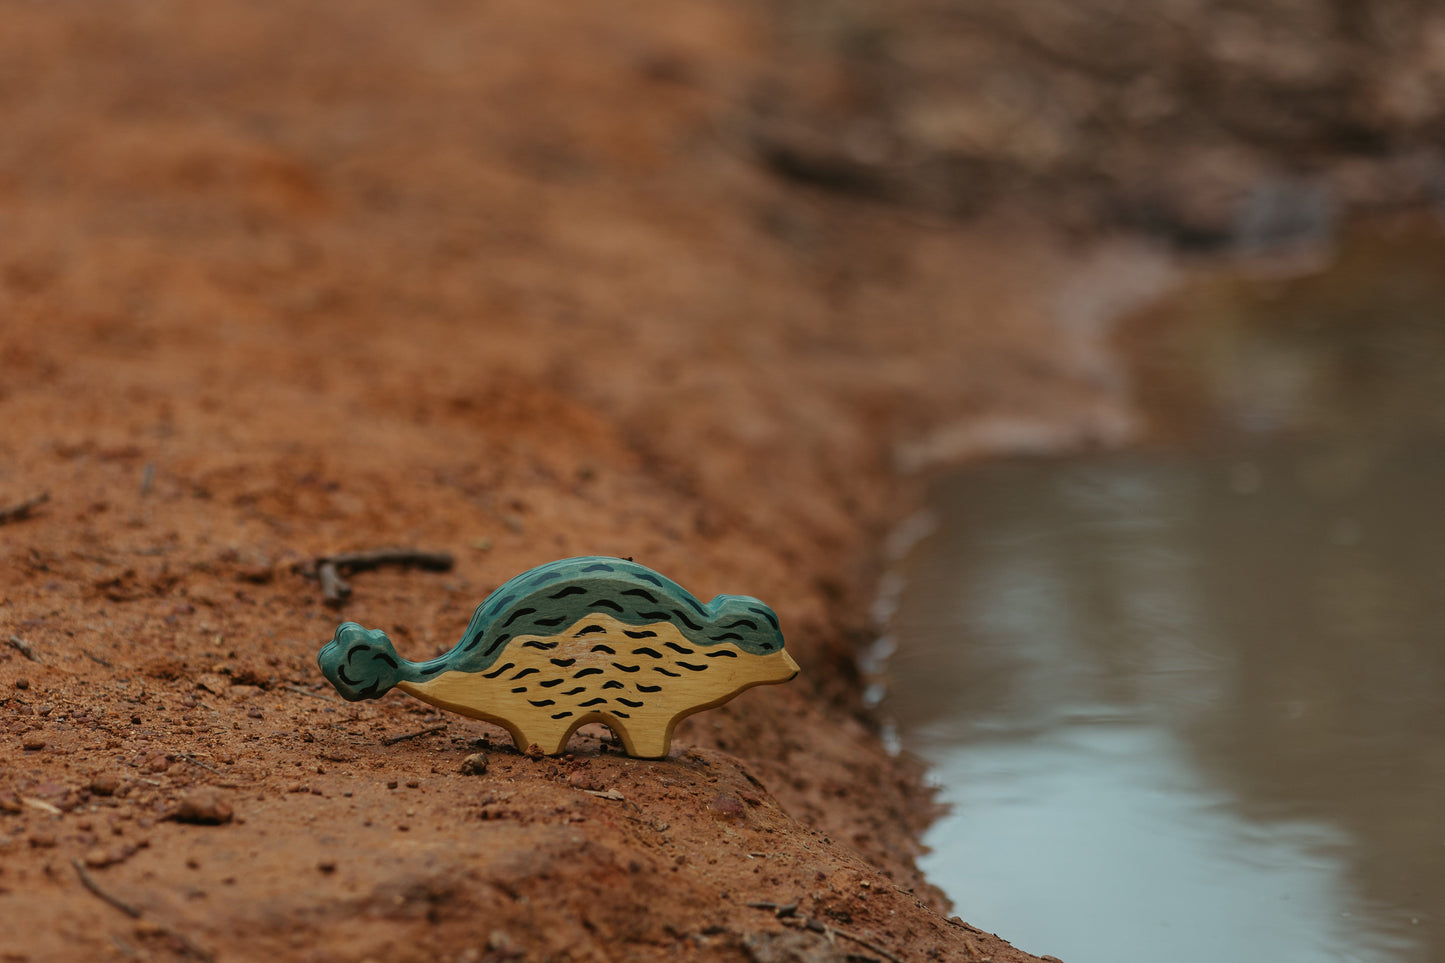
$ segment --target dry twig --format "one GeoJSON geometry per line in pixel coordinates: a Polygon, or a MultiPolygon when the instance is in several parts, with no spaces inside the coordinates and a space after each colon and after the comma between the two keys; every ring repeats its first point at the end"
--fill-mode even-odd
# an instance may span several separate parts
{"type": "Polygon", "coordinates": [[[400,742],[444,731],[448,728],[444,725],[438,725],[419,731],[388,737],[381,740],[383,745],[393,745],[400,742]]]}
{"type": "Polygon", "coordinates": [[[12,635],[8,638],[8,643],[28,659],[37,663],[42,662],[34,652],[30,645],[18,636],[12,635]]]}
{"type": "Polygon", "coordinates": [[[378,568],[385,565],[411,566],[430,571],[450,571],[454,564],[454,557],[448,553],[396,548],[325,556],[316,559],[316,576],[321,583],[324,600],[331,605],[340,605],[352,590],[342,575],[378,568]]]}
{"type": "Polygon", "coordinates": [[[49,492],[43,492],[38,495],[14,505],[0,509],[0,525],[26,518],[34,508],[48,501],[50,497],[49,492]]]}
{"type": "Polygon", "coordinates": [[[350,585],[341,577],[333,562],[328,560],[320,563],[317,570],[318,577],[321,583],[323,598],[328,605],[339,605],[351,592],[350,585]]]}
{"type": "Polygon", "coordinates": [[[823,934],[831,943],[834,937],[840,937],[855,943],[893,963],[905,963],[902,959],[883,948],[857,935],[830,925],[816,918],[798,912],[799,903],[780,904],[769,901],[759,901],[746,904],[750,908],[770,910],[785,924],[823,934]]]}
{"type": "Polygon", "coordinates": [[[216,774],[225,776],[229,774],[201,760],[191,753],[177,753],[178,757],[201,768],[216,774]]]}
{"type": "Polygon", "coordinates": [[[283,684],[281,688],[300,694],[324,701],[333,702],[339,701],[332,697],[322,693],[315,692],[298,685],[288,684],[283,684]]]}
{"type": "Polygon", "coordinates": [[[905,963],[901,958],[882,948],[860,937],[835,927],[829,926],[825,928],[832,934],[854,942],[868,950],[881,956],[893,963],[905,963]]]}
{"type": "Polygon", "coordinates": [[[87,870],[81,859],[75,858],[72,863],[82,884],[88,890],[100,899],[134,919],[142,918],[143,910],[109,893],[100,887],[87,870]]]}

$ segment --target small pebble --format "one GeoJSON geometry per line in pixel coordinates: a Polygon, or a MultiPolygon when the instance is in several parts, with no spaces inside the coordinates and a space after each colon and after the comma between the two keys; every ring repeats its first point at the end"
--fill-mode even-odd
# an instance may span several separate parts
{"type": "Polygon", "coordinates": [[[214,790],[198,790],[183,798],[175,815],[177,821],[187,823],[209,825],[218,825],[230,822],[233,817],[233,809],[229,802],[214,790]]]}
{"type": "Polygon", "coordinates": [[[26,751],[36,751],[44,749],[46,745],[46,741],[42,735],[32,733],[24,736],[22,740],[22,748],[26,751]]]}
{"type": "Polygon", "coordinates": [[[746,807],[742,800],[732,794],[720,794],[709,803],[709,807],[715,814],[728,818],[740,818],[746,813],[746,807]]]}
{"type": "Polygon", "coordinates": [[[589,770],[583,768],[573,771],[568,777],[568,784],[577,789],[598,791],[606,787],[596,779],[589,770]]]}
{"type": "Polygon", "coordinates": [[[89,788],[92,793],[99,796],[112,796],[120,786],[120,781],[115,775],[103,775],[95,777],[91,782],[89,788]]]}
{"type": "Polygon", "coordinates": [[[460,767],[460,772],[465,775],[481,775],[486,773],[488,768],[488,757],[483,753],[474,753],[464,758],[460,767]]]}
{"type": "Polygon", "coordinates": [[[317,863],[318,869],[323,873],[328,874],[333,873],[336,869],[336,863],[332,860],[323,860],[317,863]]]}
{"type": "Polygon", "coordinates": [[[29,678],[21,677],[14,680],[14,688],[21,690],[28,690],[30,686],[29,678]]]}

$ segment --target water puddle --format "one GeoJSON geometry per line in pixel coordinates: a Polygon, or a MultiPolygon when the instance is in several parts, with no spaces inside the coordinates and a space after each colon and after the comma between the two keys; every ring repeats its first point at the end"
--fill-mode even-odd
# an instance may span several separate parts
{"type": "Polygon", "coordinates": [[[1168,445],[1113,454],[986,463],[941,485],[935,504],[937,528],[900,563],[904,587],[889,626],[898,648],[888,664],[891,714],[905,746],[929,759],[952,812],[931,830],[925,868],[967,919],[1028,949],[1078,963],[1159,960],[1420,961],[1445,959],[1445,368],[1445,243],[1433,236],[1361,241],[1323,274],[1285,281],[1226,277],[1193,285],[1132,337],[1141,394],[1168,445]]]}

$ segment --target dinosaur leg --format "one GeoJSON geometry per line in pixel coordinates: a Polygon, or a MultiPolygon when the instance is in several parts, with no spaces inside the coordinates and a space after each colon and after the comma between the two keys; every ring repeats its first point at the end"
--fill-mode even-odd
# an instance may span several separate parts
{"type": "Polygon", "coordinates": [[[525,728],[510,724],[506,726],[511,734],[518,751],[525,753],[532,745],[536,745],[546,755],[559,755],[564,752],[571,733],[575,726],[557,725],[539,725],[535,723],[525,728]]]}
{"type": "Polygon", "coordinates": [[[622,721],[610,717],[606,722],[621,740],[628,755],[640,758],[663,758],[668,755],[672,733],[672,726],[664,727],[653,725],[639,727],[639,732],[634,732],[622,721]]]}

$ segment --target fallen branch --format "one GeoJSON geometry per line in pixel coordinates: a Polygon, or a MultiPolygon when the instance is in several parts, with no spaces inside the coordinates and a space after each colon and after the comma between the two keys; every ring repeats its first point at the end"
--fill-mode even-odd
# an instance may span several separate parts
{"type": "Polygon", "coordinates": [[[18,636],[12,635],[8,638],[8,643],[28,659],[37,663],[42,662],[34,652],[30,645],[18,636]]]}
{"type": "Polygon", "coordinates": [[[840,937],[855,943],[893,963],[905,963],[902,959],[883,948],[859,936],[825,923],[817,918],[798,913],[799,903],[778,904],[770,901],[747,902],[747,907],[771,911],[787,925],[805,929],[824,935],[831,943],[834,937],[840,937]]]}
{"type": "Polygon", "coordinates": [[[281,688],[317,699],[330,702],[337,702],[338,700],[325,694],[312,691],[301,686],[289,684],[283,684],[281,688]]]}
{"type": "Polygon", "coordinates": [[[48,501],[50,497],[49,492],[42,492],[41,494],[6,508],[0,508],[0,524],[21,520],[27,517],[34,508],[48,501]]]}
{"type": "Polygon", "coordinates": [[[177,753],[178,757],[190,763],[215,774],[224,776],[229,774],[201,760],[191,753],[177,753]]]}
{"type": "Polygon", "coordinates": [[[377,568],[383,565],[396,565],[411,566],[433,571],[450,571],[454,564],[454,557],[448,552],[428,552],[411,549],[383,549],[373,551],[349,553],[327,556],[323,560],[331,563],[341,570],[350,573],[377,568]]]}
{"type": "Polygon", "coordinates": [[[409,566],[431,571],[450,571],[454,564],[454,556],[443,552],[428,552],[411,549],[382,549],[372,551],[348,553],[320,557],[315,560],[316,575],[322,586],[323,599],[330,605],[339,605],[351,594],[351,587],[342,576],[387,565],[409,566]]]}
{"type": "Polygon", "coordinates": [[[100,899],[134,919],[142,918],[143,913],[141,909],[107,892],[99,886],[86,869],[84,863],[78,858],[74,858],[72,863],[83,886],[100,899]]]}
{"type": "MultiPolygon", "coordinates": [[[[71,861],[83,886],[100,899],[133,919],[141,919],[144,914],[142,909],[119,898],[103,889],[88,872],[82,860],[74,857],[71,861]]],[[[210,961],[214,959],[214,953],[202,947],[172,927],[162,923],[152,921],[157,926],[159,931],[177,941],[185,953],[203,961],[210,961]]]]}
{"type": "Polygon", "coordinates": [[[326,603],[332,605],[339,605],[351,592],[350,585],[342,579],[333,562],[324,560],[318,567],[318,577],[321,583],[323,598],[326,603]]]}
{"type": "Polygon", "coordinates": [[[827,930],[832,934],[854,942],[868,950],[881,956],[893,963],[905,963],[901,958],[878,946],[860,937],[835,927],[828,926],[827,930]]]}
{"type": "Polygon", "coordinates": [[[438,725],[422,730],[385,738],[381,741],[383,745],[393,745],[400,742],[436,733],[444,731],[448,728],[444,725],[438,725]]]}

